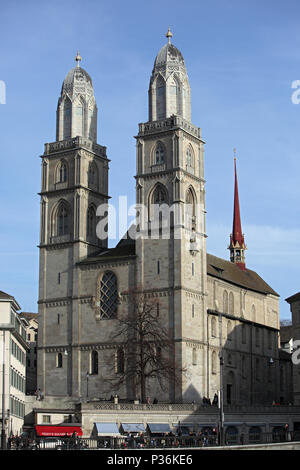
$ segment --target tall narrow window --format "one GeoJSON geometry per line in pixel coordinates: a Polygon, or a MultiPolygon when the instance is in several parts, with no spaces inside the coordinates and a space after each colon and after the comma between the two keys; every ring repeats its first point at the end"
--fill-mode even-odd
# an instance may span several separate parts
{"type": "Polygon", "coordinates": [[[97,375],[98,373],[98,352],[94,350],[91,354],[91,374],[93,375],[97,375]]]}
{"type": "Polygon", "coordinates": [[[211,335],[212,337],[216,337],[216,319],[213,317],[212,316],[211,323],[211,335]]]}
{"type": "Polygon", "coordinates": [[[193,170],[194,166],[193,150],[192,149],[190,145],[187,149],[186,154],[186,162],[187,168],[189,171],[193,170]]]}
{"type": "Polygon", "coordinates": [[[61,163],[59,170],[59,182],[62,183],[66,182],[67,180],[67,167],[66,163],[61,163]]]}
{"type": "Polygon", "coordinates": [[[192,263],[192,276],[194,276],[194,263],[192,263]]]}
{"type": "Polygon", "coordinates": [[[160,274],[160,262],[158,259],[157,264],[157,274],[160,274]]]}
{"type": "Polygon", "coordinates": [[[192,361],[193,365],[197,365],[197,352],[195,348],[193,348],[192,353],[192,361]]]}
{"type": "Polygon", "coordinates": [[[98,170],[96,165],[95,162],[90,162],[88,170],[88,185],[89,187],[93,187],[97,186],[98,180],[98,170]]]}
{"type": "Polygon", "coordinates": [[[158,143],[158,144],[155,151],[155,164],[160,164],[164,163],[165,159],[165,154],[164,149],[162,145],[163,144],[158,143]]]}
{"type": "Polygon", "coordinates": [[[62,354],[60,353],[57,354],[56,367],[58,368],[62,368],[62,354]]]}
{"type": "Polygon", "coordinates": [[[87,238],[90,240],[94,240],[96,236],[96,213],[94,208],[93,207],[89,207],[87,214],[87,238]]]}
{"type": "Polygon", "coordinates": [[[108,318],[112,318],[116,316],[118,304],[118,296],[117,283],[117,279],[114,273],[110,271],[106,271],[103,275],[100,282],[100,290],[99,294],[100,298],[100,319],[108,318]]]}
{"type": "Polygon", "coordinates": [[[63,205],[62,204],[59,208],[57,217],[58,219],[58,236],[66,235],[68,233],[69,227],[69,221],[68,212],[65,206],[63,205]]]}
{"type": "Polygon", "coordinates": [[[192,304],[192,318],[194,318],[195,309],[194,308],[194,304],[192,304]]]}

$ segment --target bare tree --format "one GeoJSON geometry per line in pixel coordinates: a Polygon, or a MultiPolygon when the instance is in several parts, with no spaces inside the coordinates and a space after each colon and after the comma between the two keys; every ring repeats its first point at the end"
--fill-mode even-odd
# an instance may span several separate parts
{"type": "Polygon", "coordinates": [[[146,384],[151,379],[156,379],[161,389],[166,391],[167,383],[171,380],[178,383],[181,378],[181,374],[185,372],[184,369],[176,367],[174,341],[172,341],[171,334],[167,328],[163,326],[160,312],[160,305],[157,298],[151,298],[144,292],[140,289],[135,289],[122,294],[124,298],[128,301],[128,307],[127,312],[117,317],[118,326],[115,333],[111,337],[111,341],[116,342],[118,347],[114,376],[105,378],[105,379],[114,390],[118,390],[122,385],[128,381],[134,385],[138,391],[142,402],[146,403],[146,384]]]}

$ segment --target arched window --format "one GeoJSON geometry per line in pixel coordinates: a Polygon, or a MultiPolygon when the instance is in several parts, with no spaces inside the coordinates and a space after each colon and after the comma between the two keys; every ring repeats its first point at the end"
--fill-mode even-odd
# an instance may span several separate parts
{"type": "Polygon", "coordinates": [[[224,313],[228,313],[228,292],[225,290],[224,289],[223,296],[223,311],[224,313]]]}
{"type": "Polygon", "coordinates": [[[117,279],[114,273],[110,271],[106,271],[103,275],[101,279],[99,288],[100,306],[100,318],[103,319],[112,318],[116,316],[117,312],[118,300],[117,279]]]}
{"type": "Polygon", "coordinates": [[[116,372],[119,373],[124,373],[125,367],[125,359],[124,350],[121,348],[119,348],[117,352],[116,363],[116,372]]]}
{"type": "Polygon", "coordinates": [[[195,199],[193,191],[190,187],[186,194],[185,214],[186,220],[186,227],[190,229],[190,230],[194,228],[195,230],[195,199]]]}
{"type": "Polygon", "coordinates": [[[157,80],[156,83],[156,118],[157,120],[164,119],[166,116],[166,85],[164,80],[162,76],[160,75],[157,80]]]}
{"type": "Polygon", "coordinates": [[[94,350],[91,354],[91,374],[93,375],[97,375],[98,373],[98,352],[94,350]]]}
{"type": "Polygon", "coordinates": [[[158,143],[156,147],[155,154],[155,164],[160,164],[164,163],[165,159],[165,152],[163,147],[161,143],[158,143]]]}
{"type": "Polygon", "coordinates": [[[151,230],[159,230],[159,235],[163,234],[162,233],[162,228],[164,227],[169,230],[170,219],[169,216],[169,211],[167,206],[168,204],[168,194],[166,189],[162,184],[158,184],[155,188],[150,199],[149,210],[149,221],[151,221],[151,230]]]}
{"type": "Polygon", "coordinates": [[[167,193],[166,189],[161,185],[157,185],[153,193],[152,202],[154,204],[160,205],[163,204],[167,204],[168,200],[167,193]]]}
{"type": "Polygon", "coordinates": [[[65,183],[67,180],[67,166],[66,162],[62,161],[61,161],[58,167],[57,172],[57,178],[56,176],[57,183],[65,183]]]}
{"type": "Polygon", "coordinates": [[[186,152],[186,164],[188,169],[193,169],[194,167],[194,159],[192,147],[189,145],[186,152]]]}
{"type": "Polygon", "coordinates": [[[66,98],[64,102],[63,115],[64,116],[63,121],[63,139],[67,139],[71,137],[71,123],[72,119],[71,116],[72,108],[72,104],[68,97],[66,98]]]}
{"type": "Polygon", "coordinates": [[[234,314],[234,296],[232,292],[230,292],[229,297],[229,314],[234,314]]]}
{"type": "Polygon", "coordinates": [[[211,335],[212,337],[216,337],[216,319],[213,317],[212,316],[211,323],[211,335]]]}
{"type": "Polygon", "coordinates": [[[60,353],[58,353],[56,359],[56,367],[58,368],[62,368],[62,354],[60,353]]]}
{"type": "Polygon", "coordinates": [[[57,215],[57,236],[61,236],[65,235],[69,233],[69,214],[67,208],[65,204],[61,204],[58,210],[57,215]]]}
{"type": "Polygon", "coordinates": [[[91,240],[94,240],[96,236],[96,214],[95,210],[92,206],[90,207],[89,208],[87,214],[87,238],[91,240]]]}
{"type": "Polygon", "coordinates": [[[89,187],[93,187],[97,186],[98,180],[98,170],[96,165],[94,162],[90,162],[88,169],[88,185],[89,187]]]}

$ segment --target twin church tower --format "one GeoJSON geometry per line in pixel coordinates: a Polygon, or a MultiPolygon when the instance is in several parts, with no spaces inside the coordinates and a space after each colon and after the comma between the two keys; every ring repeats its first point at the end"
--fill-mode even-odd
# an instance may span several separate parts
{"type": "MultiPolygon", "coordinates": [[[[238,202],[237,179],[235,190],[234,224],[229,246],[231,262],[207,255],[206,248],[204,157],[204,144],[200,129],[191,123],[191,89],[182,53],[171,43],[172,33],[168,30],[166,43],[157,54],[149,84],[149,120],[140,124],[136,139],[136,202],[147,207],[147,226],[140,229],[148,232],[153,220],[152,205],[162,203],[179,209],[180,217],[172,220],[169,238],[140,236],[135,240],[121,240],[115,248],[107,248],[107,240],[96,237],[97,207],[108,202],[108,179],[109,161],[105,147],[97,143],[97,109],[91,77],[80,65],[81,58],[77,52],[75,67],[69,71],[63,83],[57,107],[56,142],[45,144],[42,165],[39,296],[38,385],[45,396],[68,396],[73,400],[86,397],[86,377],[89,377],[89,398],[104,398],[116,392],[122,398],[133,399],[137,397],[136,383],[130,379],[119,389],[108,393],[103,384],[110,375],[121,373],[126,365],[126,352],[121,342],[114,339],[118,315],[129,314],[131,308],[123,293],[140,286],[153,302],[157,302],[160,320],[169,333],[174,346],[174,356],[170,359],[179,370],[186,369],[178,383],[168,379],[163,391],[154,378],[146,393],[168,402],[198,401],[204,396],[213,396],[219,387],[218,368],[219,338],[212,330],[216,314],[221,312],[224,323],[231,317],[232,328],[251,318],[263,329],[267,327],[275,336],[278,326],[278,295],[252,271],[246,270],[244,253],[245,245],[241,227],[238,202]],[[185,206],[189,206],[189,217],[185,217],[185,206]],[[229,312],[228,295],[231,301],[229,312]]],[[[229,370],[225,383],[231,400],[247,401],[248,384],[244,381],[238,366],[229,370]]],[[[253,358],[245,348],[245,366],[250,370],[253,358]]],[[[238,343],[231,343],[232,355],[238,354],[238,343]]]]}

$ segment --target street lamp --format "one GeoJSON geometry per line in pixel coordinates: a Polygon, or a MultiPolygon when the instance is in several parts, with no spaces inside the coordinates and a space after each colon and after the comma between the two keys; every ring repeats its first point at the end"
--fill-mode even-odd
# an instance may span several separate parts
{"type": "Polygon", "coordinates": [[[89,373],[87,370],[86,375],[86,392],[87,398],[88,400],[88,394],[89,396],[88,389],[88,385],[89,373]]]}

